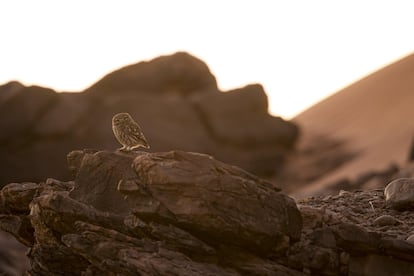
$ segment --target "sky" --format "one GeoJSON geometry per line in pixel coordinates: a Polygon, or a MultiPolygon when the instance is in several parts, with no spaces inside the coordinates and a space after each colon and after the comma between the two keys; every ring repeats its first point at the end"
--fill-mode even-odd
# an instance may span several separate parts
{"type": "Polygon", "coordinates": [[[331,0],[266,0],[211,0],[207,1],[177,0],[130,1],[126,0],[77,0],[67,1],[45,0],[1,0],[0,5],[0,84],[16,79],[26,85],[38,85],[52,88],[58,91],[80,91],[88,87],[108,73],[126,65],[181,51],[185,51],[203,60],[216,77],[220,89],[226,91],[254,83],[262,83],[269,98],[269,111],[273,114],[289,119],[322,99],[378,69],[414,52],[413,17],[414,1],[356,0],[339,1],[331,0]]]}

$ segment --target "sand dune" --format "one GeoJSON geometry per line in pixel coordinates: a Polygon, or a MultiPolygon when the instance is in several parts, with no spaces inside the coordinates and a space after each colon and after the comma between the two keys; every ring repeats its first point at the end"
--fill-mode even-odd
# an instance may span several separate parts
{"type": "Polygon", "coordinates": [[[345,177],[352,178],[366,171],[382,169],[392,163],[401,164],[406,162],[408,153],[414,134],[414,53],[360,80],[310,108],[297,116],[292,120],[296,122],[304,129],[300,144],[301,148],[305,147],[315,136],[320,135],[345,141],[350,148],[358,152],[358,156],[315,182],[306,189],[313,190],[345,177]]]}

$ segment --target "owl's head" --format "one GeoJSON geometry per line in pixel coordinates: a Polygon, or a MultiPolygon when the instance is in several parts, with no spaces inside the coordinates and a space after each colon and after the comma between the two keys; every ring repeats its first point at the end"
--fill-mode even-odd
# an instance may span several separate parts
{"type": "Polygon", "coordinates": [[[125,122],[128,122],[132,121],[132,118],[129,113],[117,113],[119,114],[114,115],[112,119],[112,123],[115,124],[121,124],[125,122]]]}

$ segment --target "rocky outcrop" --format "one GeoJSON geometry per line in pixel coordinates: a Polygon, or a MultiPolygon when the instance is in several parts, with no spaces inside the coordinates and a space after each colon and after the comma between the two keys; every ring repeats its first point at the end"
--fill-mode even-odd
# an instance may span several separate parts
{"type": "Polygon", "coordinates": [[[226,162],[237,165],[255,174],[266,175],[274,174],[283,162],[285,156],[293,147],[298,135],[298,130],[296,126],[279,118],[270,116],[267,111],[267,97],[261,85],[251,85],[225,93],[218,90],[216,82],[205,63],[186,53],[177,53],[170,56],[166,56],[128,66],[109,74],[82,93],[56,93],[49,89],[34,86],[26,87],[16,82],[11,82],[0,87],[0,126],[3,131],[0,134],[0,165],[2,169],[0,175],[0,186],[10,182],[32,181],[36,182],[43,181],[48,177],[64,180],[71,180],[64,161],[66,153],[77,148],[115,148],[120,147],[113,136],[111,128],[111,117],[118,112],[129,112],[141,126],[151,146],[152,151],[182,150],[206,153],[226,162]]]}
{"type": "MultiPolygon", "coordinates": [[[[283,255],[290,244],[300,239],[302,224],[301,216],[293,200],[280,192],[279,188],[243,170],[216,160],[209,155],[177,151],[158,153],[127,153],[100,151],[75,151],[68,155],[69,165],[75,176],[75,181],[66,182],[50,179],[43,183],[10,183],[1,190],[2,207],[1,228],[15,235],[18,240],[31,249],[29,256],[32,262],[31,274],[79,274],[83,273],[100,274],[109,271],[126,275],[140,273],[152,275],[170,273],[181,275],[236,275],[253,271],[263,261],[261,256],[276,254],[283,255]]],[[[260,269],[296,275],[295,271],[268,260],[269,268],[260,269]]]]}
{"type": "Polygon", "coordinates": [[[276,185],[261,179],[237,167],[220,162],[205,154],[177,151],[153,153],[139,152],[128,153],[90,150],[72,151],[68,156],[68,164],[75,181],[64,182],[52,179],[39,183],[10,183],[0,191],[0,228],[11,233],[23,244],[30,247],[31,267],[27,275],[70,275],[83,273],[87,275],[117,274],[128,275],[144,274],[149,275],[171,274],[184,275],[372,275],[411,275],[414,268],[414,217],[412,212],[396,210],[387,206],[383,190],[347,192],[343,191],[336,195],[321,196],[295,201],[281,192],[276,185]]]}

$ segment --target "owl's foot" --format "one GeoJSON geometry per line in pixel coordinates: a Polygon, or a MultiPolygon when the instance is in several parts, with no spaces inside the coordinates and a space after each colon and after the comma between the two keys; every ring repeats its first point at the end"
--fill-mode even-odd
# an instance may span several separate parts
{"type": "Polygon", "coordinates": [[[118,151],[127,151],[128,150],[127,147],[124,146],[120,148],[119,147],[118,151]]]}

